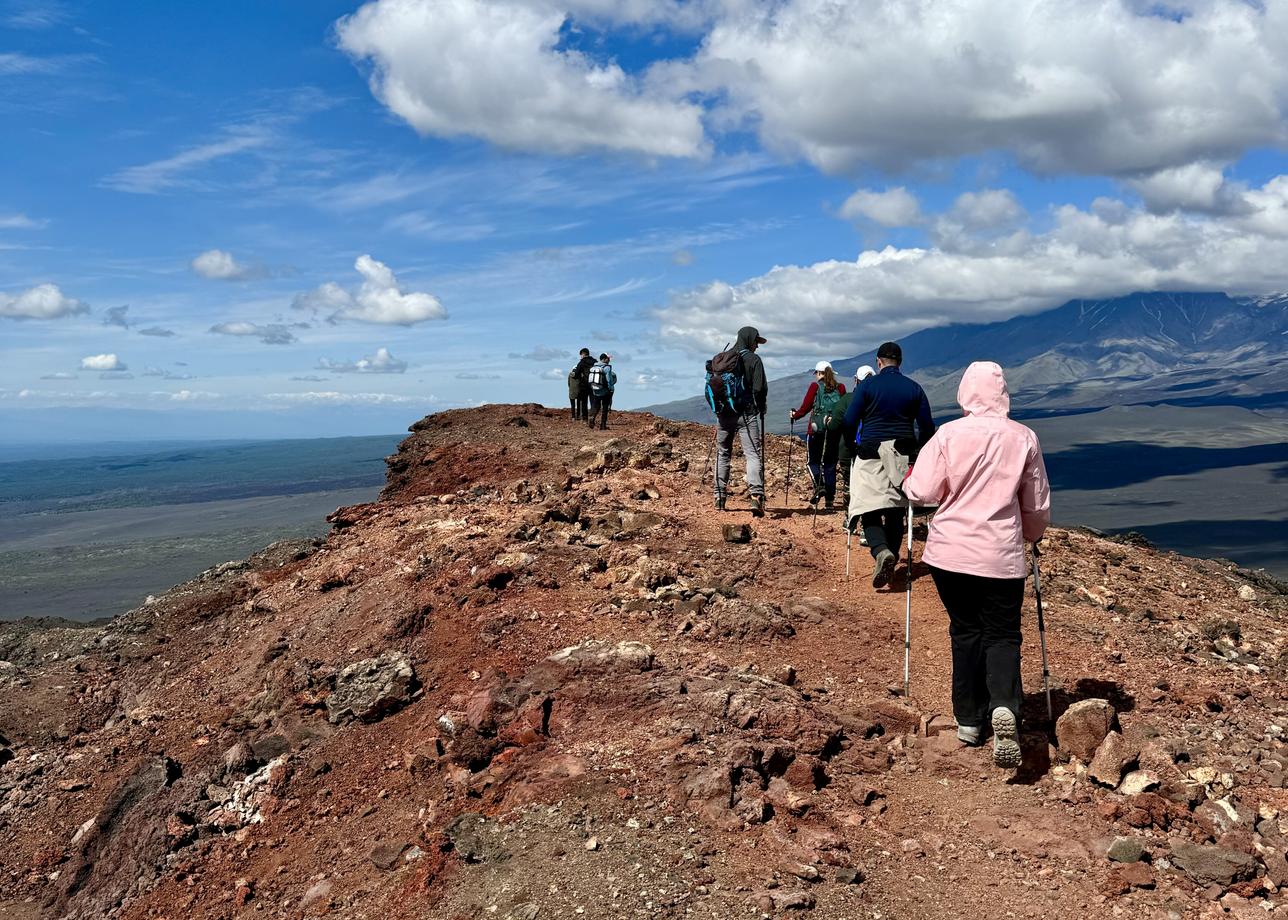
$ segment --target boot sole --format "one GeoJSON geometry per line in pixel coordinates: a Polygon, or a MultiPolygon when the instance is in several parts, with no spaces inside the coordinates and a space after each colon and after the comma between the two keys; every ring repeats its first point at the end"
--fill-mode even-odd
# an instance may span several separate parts
{"type": "Polygon", "coordinates": [[[999,707],[992,715],[992,726],[994,735],[993,754],[993,761],[996,766],[1004,768],[1015,768],[1021,765],[1021,749],[1017,739],[1017,725],[1015,717],[1009,710],[999,707]]]}

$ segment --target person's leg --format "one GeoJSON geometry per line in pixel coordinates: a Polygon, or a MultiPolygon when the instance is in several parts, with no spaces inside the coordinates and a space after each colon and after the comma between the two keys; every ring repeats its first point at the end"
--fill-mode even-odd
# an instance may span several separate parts
{"type": "Polygon", "coordinates": [[[589,428],[594,428],[599,411],[600,398],[592,392],[588,398],[590,411],[587,417],[587,423],[589,428]]]}
{"type": "Polygon", "coordinates": [[[746,475],[749,494],[754,498],[764,499],[764,493],[763,463],[760,453],[762,447],[760,415],[744,414],[739,420],[739,427],[746,464],[746,475]]]}
{"type": "Polygon", "coordinates": [[[906,508],[889,508],[882,512],[883,522],[882,526],[886,537],[887,545],[896,558],[899,557],[905,534],[906,514],[906,508]]]}
{"type": "Polygon", "coordinates": [[[822,456],[822,466],[826,506],[831,509],[835,501],[837,473],[837,463],[839,450],[840,432],[836,431],[827,431],[825,435],[822,456]]]}
{"type": "Polygon", "coordinates": [[[587,419],[589,408],[588,409],[589,395],[587,392],[580,392],[578,396],[578,405],[579,417],[583,420],[587,419]]]}
{"type": "Polygon", "coordinates": [[[602,418],[600,422],[600,429],[605,431],[608,427],[607,424],[608,418],[612,403],[613,394],[610,390],[601,398],[602,414],[602,418]]]}
{"type": "Polygon", "coordinates": [[[813,432],[808,437],[808,459],[807,464],[811,475],[813,490],[812,502],[816,502],[824,493],[822,473],[822,459],[826,440],[824,432],[813,432]]]}
{"type": "Polygon", "coordinates": [[[990,579],[980,578],[980,602],[986,681],[990,709],[1004,707],[1014,714],[1018,721],[1022,697],[1021,670],[1021,612],[1025,579],[990,579]]]}
{"type": "Polygon", "coordinates": [[[579,420],[578,403],[576,396],[570,396],[570,403],[573,420],[579,420]]]}
{"type": "Polygon", "coordinates": [[[863,534],[871,554],[874,559],[880,556],[883,551],[891,551],[887,544],[886,530],[883,521],[884,512],[880,510],[864,512],[860,518],[863,534]]]}
{"type": "Polygon", "coordinates": [[[736,423],[736,417],[730,418],[722,415],[717,417],[716,434],[716,456],[714,490],[714,496],[718,503],[725,498],[729,478],[731,454],[736,423]]]}
{"type": "Polygon", "coordinates": [[[955,720],[959,726],[981,730],[990,717],[989,700],[985,684],[984,630],[976,592],[975,577],[931,567],[931,574],[943,604],[948,613],[952,656],[952,697],[955,720]]]}

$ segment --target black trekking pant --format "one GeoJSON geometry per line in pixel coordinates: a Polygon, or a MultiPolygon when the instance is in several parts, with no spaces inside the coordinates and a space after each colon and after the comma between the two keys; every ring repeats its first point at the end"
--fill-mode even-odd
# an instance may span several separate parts
{"type": "Polygon", "coordinates": [[[1011,711],[1018,721],[1022,696],[1020,665],[1021,661],[1021,612],[1025,579],[1000,579],[947,571],[931,566],[931,573],[950,620],[949,628],[953,659],[952,696],[955,719],[960,726],[980,727],[989,724],[993,708],[1003,707],[1011,711]]]}
{"type": "Polygon", "coordinates": [[[579,412],[578,402],[578,398],[574,396],[570,396],[570,402],[573,420],[578,420],[582,417],[579,412]]]}
{"type": "Polygon", "coordinates": [[[607,429],[607,421],[612,402],[613,395],[610,391],[598,396],[592,392],[590,396],[590,413],[588,419],[588,424],[591,429],[595,427],[597,417],[602,416],[599,422],[600,429],[607,429]]]}
{"type": "Polygon", "coordinates": [[[905,531],[906,508],[888,508],[863,513],[860,517],[860,523],[871,554],[875,560],[883,550],[888,549],[898,558],[905,531]]]}
{"type": "Polygon", "coordinates": [[[828,431],[824,430],[815,432],[808,437],[808,464],[815,487],[815,491],[824,493],[828,502],[834,501],[836,486],[837,461],[842,433],[838,431],[828,431]]]}
{"type": "Polygon", "coordinates": [[[574,419],[589,419],[589,391],[584,391],[579,393],[574,402],[574,419]]]}

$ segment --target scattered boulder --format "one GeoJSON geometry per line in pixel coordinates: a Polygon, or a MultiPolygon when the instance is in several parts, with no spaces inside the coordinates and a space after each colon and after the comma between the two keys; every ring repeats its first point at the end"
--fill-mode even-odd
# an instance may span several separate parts
{"type": "Polygon", "coordinates": [[[724,524],[722,530],[724,542],[736,544],[749,543],[752,538],[752,531],[749,525],[745,524],[724,524]]]}
{"type": "Polygon", "coordinates": [[[1108,850],[1107,856],[1110,861],[1121,863],[1132,863],[1141,861],[1144,857],[1145,850],[1143,842],[1139,838],[1133,837],[1120,837],[1114,839],[1108,850]]]}
{"type": "Polygon", "coordinates": [[[337,676],[334,691],[325,699],[329,722],[337,723],[355,719],[365,722],[375,722],[405,706],[418,685],[413,666],[407,656],[397,653],[386,653],[378,657],[364,660],[346,666],[337,676]]]}
{"type": "Polygon", "coordinates": [[[405,842],[383,843],[375,846],[368,852],[368,858],[373,865],[380,869],[387,871],[393,869],[397,864],[404,851],[411,845],[405,842]]]}
{"type": "Polygon", "coordinates": [[[1248,601],[1255,601],[1257,597],[1255,589],[1251,586],[1246,584],[1239,587],[1238,594],[1241,600],[1248,601]]]}
{"type": "Polygon", "coordinates": [[[1123,772],[1129,760],[1129,751],[1120,732],[1111,731],[1100,744],[1092,758],[1087,773],[1093,781],[1115,789],[1122,780],[1123,772]]]}
{"type": "Polygon", "coordinates": [[[1216,885],[1227,887],[1237,881],[1253,877],[1256,869],[1256,861],[1247,854],[1216,846],[1192,844],[1178,841],[1171,849],[1171,861],[1183,871],[1192,881],[1202,886],[1216,885]]]}
{"type": "Polygon", "coordinates": [[[1113,706],[1105,699],[1092,698],[1079,701],[1071,705],[1058,719],[1056,725],[1056,735],[1060,749],[1069,755],[1088,761],[1092,760],[1098,748],[1114,727],[1116,716],[1113,706]]]}
{"type": "Polygon", "coordinates": [[[1157,788],[1159,781],[1157,776],[1149,771],[1141,770],[1136,770],[1127,774],[1119,787],[1119,792],[1124,795],[1131,796],[1139,795],[1150,790],[1157,788]]]}

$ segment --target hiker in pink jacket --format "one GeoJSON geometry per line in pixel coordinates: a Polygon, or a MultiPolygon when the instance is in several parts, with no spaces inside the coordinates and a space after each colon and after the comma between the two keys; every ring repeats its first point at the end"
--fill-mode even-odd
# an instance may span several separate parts
{"type": "Polygon", "coordinates": [[[1009,418],[1009,395],[1001,367],[992,362],[974,362],[965,370],[956,395],[964,416],[941,427],[922,450],[902,489],[914,503],[940,506],[931,521],[924,556],[949,617],[953,662],[952,694],[959,739],[968,744],[980,744],[986,722],[991,722],[994,738],[993,762],[1002,767],[1019,766],[1018,719],[1022,691],[1020,675],[1021,609],[1027,568],[1024,543],[1040,540],[1050,520],[1050,491],[1040,446],[1034,432],[1009,418]]]}

